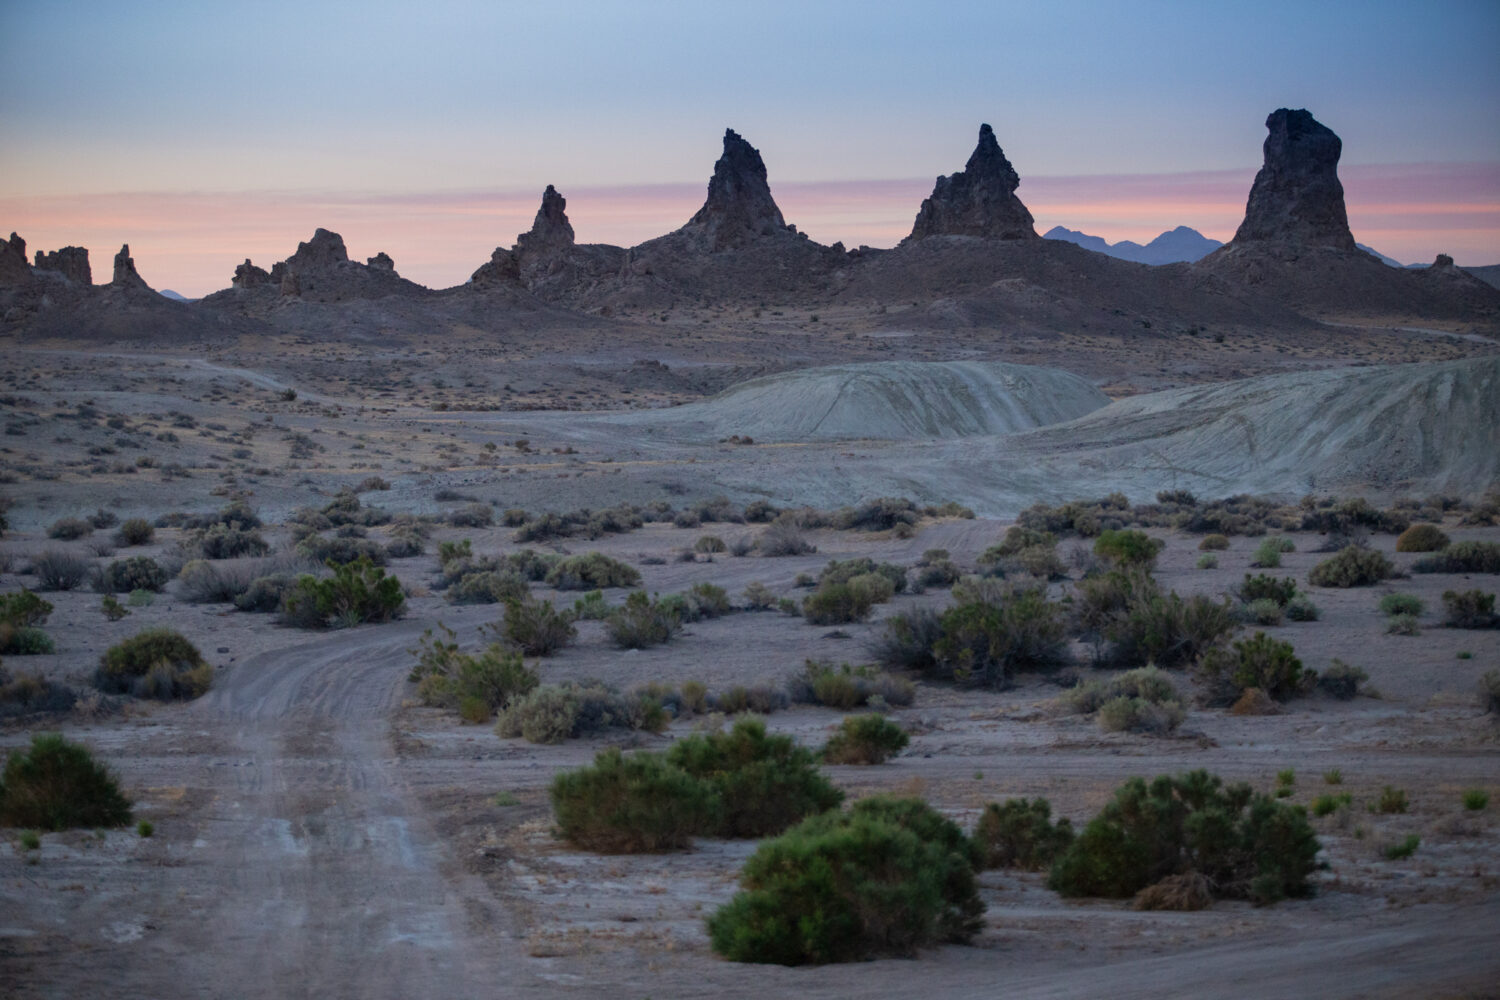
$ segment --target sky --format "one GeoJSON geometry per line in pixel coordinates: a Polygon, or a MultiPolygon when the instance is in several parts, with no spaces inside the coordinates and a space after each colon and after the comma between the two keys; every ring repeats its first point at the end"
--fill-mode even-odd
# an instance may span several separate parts
{"type": "Polygon", "coordinates": [[[1241,217],[1272,109],[1305,107],[1343,138],[1342,176],[1355,239],[1410,264],[1447,252],[1463,264],[1500,263],[1500,4],[1493,0],[1305,0],[962,2],[647,0],[260,2],[253,4],[0,0],[0,227],[21,233],[31,250],[87,245],[98,281],[123,242],[149,284],[194,296],[227,286],[235,265],[248,257],[269,268],[320,226],[342,232],[353,258],[389,252],[402,275],[438,288],[458,283],[530,225],[545,184],[559,187],[579,241],[631,245],[679,227],[700,205],[727,126],[760,148],[783,216],[819,242],[892,246],[904,236],[936,176],[961,169],[986,121],[1023,179],[1018,192],[1043,232],[1055,225],[1139,243],[1180,224],[1227,241],[1241,217]]]}

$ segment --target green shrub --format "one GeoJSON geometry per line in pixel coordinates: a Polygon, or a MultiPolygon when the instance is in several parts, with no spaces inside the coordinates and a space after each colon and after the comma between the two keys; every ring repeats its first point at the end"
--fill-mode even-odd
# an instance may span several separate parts
{"type": "Polygon", "coordinates": [[[732,961],[797,965],[860,960],[882,955],[910,955],[923,945],[969,941],[980,928],[983,905],[978,898],[972,867],[972,848],[957,827],[917,800],[866,799],[848,813],[832,812],[812,818],[775,839],[762,843],[741,871],[741,892],[709,918],[708,929],[713,950],[732,961]]]}
{"type": "Polygon", "coordinates": [[[588,590],[639,586],[641,578],[638,570],[627,564],[598,552],[593,552],[582,555],[565,557],[552,568],[545,579],[546,585],[561,590],[588,590]]]}
{"type": "Polygon", "coordinates": [[[500,714],[495,727],[496,734],[504,738],[523,738],[530,742],[540,744],[553,744],[560,743],[573,736],[578,725],[580,710],[580,701],[577,690],[570,686],[542,685],[514,699],[500,714]]]}
{"type": "Polygon", "coordinates": [[[407,680],[418,684],[418,693],[424,704],[453,709],[461,708],[466,699],[482,707],[482,714],[471,709],[469,715],[479,714],[480,718],[470,721],[484,721],[492,711],[500,710],[537,687],[538,678],[535,672],[525,666],[520,653],[494,642],[479,654],[462,653],[452,631],[439,624],[440,636],[435,636],[432,629],[425,630],[417,648],[410,650],[418,659],[407,680]]]}
{"type": "Polygon", "coordinates": [[[386,549],[372,539],[342,535],[330,538],[317,535],[311,535],[302,539],[296,546],[296,551],[304,558],[320,565],[343,566],[364,559],[377,566],[385,565],[387,558],[386,549]]]}
{"type": "Polygon", "coordinates": [[[1233,642],[1232,650],[1212,649],[1203,656],[1198,669],[1199,676],[1208,689],[1207,696],[1212,704],[1230,704],[1248,688],[1258,688],[1271,697],[1280,700],[1305,692],[1316,682],[1316,673],[1303,667],[1290,643],[1274,639],[1260,631],[1250,638],[1233,642]]]}
{"type": "Polygon", "coordinates": [[[581,597],[575,600],[572,611],[574,619],[590,621],[603,620],[608,617],[611,609],[601,590],[594,590],[586,593],[581,597]]]}
{"type": "Polygon", "coordinates": [[[666,761],[712,788],[720,804],[716,823],[703,829],[723,837],[759,837],[777,834],[802,818],[837,807],[844,797],[817,769],[815,756],[784,734],[768,735],[762,719],[740,719],[729,732],[696,733],[676,742],[667,752],[666,761]]]}
{"type": "Polygon", "coordinates": [[[52,831],[81,827],[95,828],[124,826],[131,821],[131,808],[110,771],[96,760],[85,746],[67,741],[58,733],[33,734],[29,750],[11,750],[0,778],[0,826],[29,827],[52,831]]]}
{"type": "Polygon", "coordinates": [[[829,583],[820,585],[818,589],[804,599],[802,607],[803,615],[810,624],[817,625],[845,624],[863,621],[867,617],[874,602],[872,592],[865,588],[856,588],[850,583],[829,583]]]}
{"type": "Polygon", "coordinates": [[[1448,537],[1440,528],[1431,524],[1420,523],[1409,526],[1397,539],[1396,552],[1433,552],[1441,550],[1451,543],[1448,537]]]}
{"type": "Polygon", "coordinates": [[[367,622],[378,623],[394,620],[403,613],[405,602],[400,581],[366,559],[362,558],[350,564],[335,567],[333,577],[321,579],[308,575],[302,575],[283,597],[282,618],[285,623],[301,628],[347,627],[367,622]]]}
{"type": "Polygon", "coordinates": [[[876,662],[889,669],[928,672],[937,667],[933,649],[942,635],[941,617],[937,610],[929,607],[921,607],[908,612],[891,616],[885,620],[883,631],[870,645],[869,652],[876,662]]]}
{"type": "Polygon", "coordinates": [[[731,606],[727,593],[723,588],[707,583],[700,583],[692,586],[687,592],[662,598],[661,605],[671,611],[682,623],[694,622],[707,618],[716,618],[730,612],[731,606]]]}
{"type": "Polygon", "coordinates": [[[15,655],[47,655],[55,652],[55,645],[51,637],[39,628],[32,626],[17,626],[0,622],[0,653],[15,655]]]}
{"type": "Polygon", "coordinates": [[[101,611],[109,621],[118,621],[129,615],[130,611],[111,594],[104,594],[101,601],[101,611]]]}
{"type": "Polygon", "coordinates": [[[1330,793],[1315,797],[1311,807],[1313,815],[1318,818],[1323,818],[1335,812],[1339,809],[1348,807],[1352,801],[1352,795],[1348,793],[1330,793]]]}
{"type": "Polygon", "coordinates": [[[95,529],[93,524],[86,520],[78,518],[63,518],[54,522],[48,529],[48,537],[56,540],[71,541],[86,537],[92,534],[95,529]]]}
{"type": "Polygon", "coordinates": [[[232,599],[236,609],[242,612],[267,614],[276,612],[281,608],[286,594],[296,583],[296,577],[289,573],[278,573],[255,577],[242,593],[232,599]]]}
{"type": "Polygon", "coordinates": [[[179,633],[167,628],[150,628],[142,631],[107,650],[94,674],[94,685],[107,693],[131,693],[138,697],[150,697],[164,700],[196,698],[208,690],[213,680],[213,670],[195,646],[179,633]]]}
{"type": "Polygon", "coordinates": [[[1477,688],[1477,702],[1481,710],[1489,714],[1500,714],[1500,669],[1492,669],[1481,676],[1477,688]]]}
{"type": "Polygon", "coordinates": [[[115,532],[114,540],[117,545],[124,546],[139,546],[151,543],[154,538],[154,528],[150,522],[143,518],[132,518],[124,521],[115,532]]]}
{"type": "Polygon", "coordinates": [[[1489,795],[1484,789],[1476,788],[1463,790],[1462,797],[1462,803],[1464,808],[1469,811],[1481,811],[1488,807],[1489,795]]]}
{"type": "Polygon", "coordinates": [[[1138,697],[1119,696],[1106,701],[1099,709],[1099,722],[1101,729],[1107,732],[1135,732],[1156,735],[1165,735],[1175,731],[1186,716],[1181,703],[1174,701],[1154,702],[1138,697]]]}
{"type": "Polygon", "coordinates": [[[1419,635],[1421,630],[1418,618],[1412,614],[1398,614],[1388,617],[1386,630],[1388,634],[1413,636],[1419,635]]]}
{"type": "Polygon", "coordinates": [[[1102,635],[1111,643],[1110,659],[1117,664],[1153,663],[1165,667],[1177,667],[1193,663],[1234,631],[1238,624],[1230,602],[1217,603],[1202,594],[1184,598],[1174,592],[1165,593],[1130,594],[1125,607],[1108,618],[1102,635]]]}
{"type": "Polygon", "coordinates": [[[823,749],[823,760],[833,764],[879,764],[898,753],[908,745],[909,738],[905,730],[878,714],[847,716],[823,749]]]}
{"type": "Polygon", "coordinates": [[[1386,784],[1383,788],[1379,799],[1371,805],[1371,811],[1380,814],[1403,814],[1407,812],[1409,807],[1408,798],[1404,790],[1386,784]]]}
{"type": "Polygon", "coordinates": [[[1203,570],[1214,569],[1218,567],[1218,559],[1213,553],[1205,553],[1199,557],[1196,563],[1196,569],[1203,570]]]}
{"type": "Polygon", "coordinates": [[[155,829],[154,824],[146,820],[140,820],[137,824],[136,828],[138,836],[144,839],[153,837],[155,829]]]}
{"type": "Polygon", "coordinates": [[[1161,776],[1149,784],[1139,778],[1131,778],[1053,863],[1047,885],[1065,896],[1126,898],[1168,876],[1195,872],[1207,878],[1219,898],[1246,898],[1261,903],[1311,894],[1308,878],[1315,869],[1319,845],[1301,807],[1281,803],[1242,784],[1224,786],[1218,776],[1198,770],[1175,777],[1161,776]]]}
{"type": "Polygon", "coordinates": [[[1317,687],[1340,700],[1351,700],[1358,694],[1359,688],[1368,678],[1368,674],[1362,669],[1335,658],[1331,662],[1330,666],[1317,676],[1317,687]]]}
{"type": "Polygon", "coordinates": [[[1413,595],[1397,593],[1391,593],[1382,596],[1379,602],[1379,610],[1384,614],[1389,616],[1405,614],[1413,616],[1420,615],[1423,610],[1423,602],[1413,595]]]}
{"type": "Polygon", "coordinates": [[[22,716],[39,713],[58,713],[70,711],[75,705],[78,699],[77,693],[68,685],[56,682],[37,673],[24,674],[13,677],[6,668],[0,665],[0,718],[22,716]]]}
{"type": "Polygon", "coordinates": [[[728,552],[728,546],[720,537],[712,535],[705,535],[699,537],[695,542],[693,548],[694,552],[705,554],[714,554],[728,552]]]}
{"type": "Polygon", "coordinates": [[[1252,567],[1267,568],[1278,568],[1281,564],[1281,558],[1284,550],[1281,545],[1284,539],[1265,539],[1258,545],[1253,554],[1251,562],[1252,567]]]}
{"type": "Polygon", "coordinates": [[[168,581],[168,572],[150,558],[143,555],[127,559],[113,561],[101,570],[96,580],[96,590],[102,593],[126,593],[139,589],[160,592],[168,581]]]}
{"type": "Polygon", "coordinates": [[[1461,592],[1448,590],[1442,596],[1445,612],[1445,624],[1450,627],[1468,629],[1500,628],[1500,617],[1495,613],[1496,595],[1485,593],[1478,589],[1461,592]]]}
{"type": "Polygon", "coordinates": [[[591,766],[557,774],[550,787],[550,797],[561,836],[578,847],[606,853],[656,852],[688,847],[693,835],[715,826],[720,806],[710,785],[693,777],[654,754],[640,753],[625,757],[618,748],[610,748],[597,754],[591,766]]]}
{"type": "Polygon", "coordinates": [[[547,656],[569,645],[577,635],[572,612],[556,610],[550,602],[527,597],[523,600],[513,600],[507,603],[503,624],[503,633],[506,639],[515,644],[524,654],[532,656],[547,656]]]}
{"type": "Polygon", "coordinates": [[[530,594],[526,578],[511,570],[497,571],[480,570],[465,573],[445,591],[445,599],[451,603],[463,605],[502,603],[524,599],[530,594]]]}
{"type": "Polygon", "coordinates": [[[263,556],[269,552],[269,546],[259,532],[251,528],[240,528],[222,524],[216,524],[196,532],[192,544],[202,558],[212,560],[263,556]]]}
{"type": "Polygon", "coordinates": [[[1317,621],[1321,615],[1320,609],[1305,595],[1299,593],[1286,603],[1284,610],[1287,619],[1292,621],[1301,622],[1317,621]]]}
{"type": "Polygon", "coordinates": [[[18,592],[0,595],[0,625],[8,625],[18,628],[38,626],[44,624],[54,609],[53,605],[27,589],[23,588],[18,592]]]}
{"type": "Polygon", "coordinates": [[[1074,839],[1074,832],[1069,820],[1060,817],[1054,825],[1050,816],[1050,804],[1044,797],[1033,800],[1022,798],[987,805],[978,822],[973,839],[981,860],[979,865],[985,869],[1008,868],[1032,871],[1046,870],[1074,839]]]}
{"type": "Polygon", "coordinates": [[[1401,860],[1409,857],[1415,853],[1420,844],[1420,836],[1412,833],[1400,841],[1386,847],[1383,852],[1384,856],[1389,860],[1401,860]]]}
{"type": "Polygon", "coordinates": [[[1094,553],[1117,567],[1134,566],[1149,570],[1154,567],[1159,553],[1166,545],[1163,541],[1153,538],[1138,530],[1123,529],[1119,530],[1104,530],[1098,535],[1093,548],[1094,553]]]}
{"type": "Polygon", "coordinates": [[[1243,606],[1243,614],[1248,623],[1268,627],[1281,625],[1284,617],[1284,608],[1274,600],[1267,598],[1260,598],[1243,606]]]}
{"type": "Polygon", "coordinates": [[[1411,566],[1414,573],[1500,573],[1500,543],[1468,541],[1450,544],[1438,552],[1418,560],[1411,566]]]}
{"type": "Polygon", "coordinates": [[[1314,586],[1347,588],[1372,585],[1394,575],[1395,569],[1391,562],[1381,553],[1372,549],[1350,546],[1343,549],[1334,556],[1317,564],[1309,574],[1309,583],[1314,586]]]}
{"type": "Polygon", "coordinates": [[[933,647],[934,667],[932,672],[943,678],[993,687],[1004,686],[1017,671],[1051,669],[1066,661],[1065,626],[1063,606],[1048,600],[1042,588],[1016,590],[1000,604],[978,603],[959,604],[945,611],[939,619],[940,635],[933,647]]]}
{"type": "Polygon", "coordinates": [[[71,551],[51,549],[31,558],[31,568],[38,581],[38,591],[71,591],[80,586],[93,568],[92,561],[71,551]]]}
{"type": "Polygon", "coordinates": [[[1292,578],[1275,578],[1265,574],[1250,575],[1246,574],[1243,581],[1235,592],[1239,599],[1247,604],[1259,600],[1272,600],[1280,607],[1286,605],[1297,593],[1296,581],[1292,578]]]}
{"type": "Polygon", "coordinates": [[[910,705],[914,697],[914,686],[906,679],[887,672],[879,672],[868,666],[854,667],[847,663],[835,665],[832,661],[807,659],[802,671],[789,677],[786,689],[791,700],[798,703],[817,704],[843,710],[863,706],[878,698],[890,705],[910,705]]]}
{"type": "Polygon", "coordinates": [[[616,645],[624,649],[644,649],[667,642],[680,630],[681,624],[676,615],[659,601],[653,601],[641,590],[628,595],[625,603],[606,617],[606,632],[616,645]]]}
{"type": "Polygon", "coordinates": [[[1230,546],[1230,542],[1227,536],[1215,533],[1204,536],[1200,541],[1198,548],[1203,551],[1220,551],[1227,550],[1230,546]]]}

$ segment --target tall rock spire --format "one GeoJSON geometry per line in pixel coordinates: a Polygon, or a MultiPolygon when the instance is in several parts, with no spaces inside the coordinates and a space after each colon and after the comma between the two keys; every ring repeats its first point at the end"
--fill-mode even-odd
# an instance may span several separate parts
{"type": "Polygon", "coordinates": [[[716,163],[705,203],[683,229],[689,232],[696,231],[708,236],[715,250],[740,244],[755,237],[773,235],[789,230],[770,192],[766,168],[759,152],[731,129],[726,129],[723,141],[723,153],[716,163]]]}
{"type": "Polygon", "coordinates": [[[976,148],[961,172],[937,178],[932,195],[923,201],[909,239],[916,240],[937,235],[961,235],[1008,239],[1037,239],[1032,214],[1014,194],[1020,182],[1019,176],[1000,148],[990,124],[981,124],[976,148]]]}
{"type": "Polygon", "coordinates": [[[530,252],[563,249],[573,246],[575,242],[575,234],[566,214],[566,199],[549,184],[544,191],[541,204],[530,231],[517,237],[517,249],[522,252],[530,252]]]}
{"type": "Polygon", "coordinates": [[[1245,217],[1232,243],[1277,242],[1354,251],[1356,245],[1348,224],[1343,189],[1336,173],[1343,143],[1334,132],[1314,119],[1308,111],[1281,109],[1272,112],[1265,123],[1269,133],[1263,145],[1264,162],[1255,179],[1249,195],[1245,217]]]}

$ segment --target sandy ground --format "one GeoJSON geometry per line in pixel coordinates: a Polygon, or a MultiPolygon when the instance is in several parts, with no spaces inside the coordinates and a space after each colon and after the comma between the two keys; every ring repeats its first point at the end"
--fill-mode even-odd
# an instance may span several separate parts
{"type": "MultiPolygon", "coordinates": [[[[754,844],[703,840],[691,851],[652,857],[594,857],[554,840],[545,790],[552,776],[611,743],[657,747],[715,719],[678,719],[662,737],[634,734],[537,747],[418,705],[406,678],[421,631],[441,621],[472,645],[496,609],[452,606],[430,591],[438,540],[470,538],[477,553],[513,551],[509,530],[438,528],[425,555],[392,563],[413,594],[399,623],[312,634],[167,594],[118,623],[105,622],[93,592],[51,593],[56,654],[5,661],[60,677],[84,677],[106,647],[148,625],[169,624],[191,638],[219,668],[213,692],[191,705],[131,704],[122,714],[13,722],[0,729],[0,746],[18,746],[43,727],[86,741],[113,767],[156,835],[143,840],[133,830],[47,834],[37,853],[0,834],[0,982],[9,996],[892,996],[1158,996],[1495,997],[1500,976],[1500,729],[1473,706],[1475,678],[1500,662],[1500,634],[1439,627],[1442,590],[1497,587],[1497,577],[1412,576],[1372,588],[1312,591],[1323,620],[1271,628],[1317,670],[1337,656],[1366,669],[1379,695],[1342,703],[1314,695],[1261,718],[1195,708],[1175,738],[1103,733],[1092,719],[1053,713],[1056,683],[1033,677],[1002,693],[920,685],[915,704],[892,715],[913,733],[911,748],[883,767],[829,769],[849,794],[918,793],[965,825],[991,800],[1042,794],[1077,824],[1092,816],[1123,778],[1203,767],[1268,789],[1281,769],[1296,770],[1295,802],[1310,803],[1336,768],[1356,807],[1316,823],[1327,863],[1314,898],[1261,909],[1228,902],[1199,913],[1137,913],[1116,902],[1063,902],[1036,875],[984,874],[987,926],[973,946],[933,949],[914,959],[811,969],[739,966],[713,957],[702,919],[734,893],[736,869],[754,844]],[[1388,635],[1376,602],[1390,591],[1416,594],[1427,603],[1419,636],[1388,635]],[[1387,784],[1407,790],[1410,812],[1377,816],[1366,808],[1387,784]],[[1412,858],[1389,862],[1381,848],[1413,832],[1423,839],[1412,858]],[[1489,809],[1467,814],[1458,795],[1472,786],[1490,790],[1489,809]]],[[[139,355],[104,360],[73,354],[9,363],[2,457],[14,531],[0,541],[0,591],[15,591],[51,520],[107,508],[121,516],[214,508],[239,489],[273,522],[297,505],[325,502],[338,484],[380,474],[393,486],[363,499],[399,512],[452,509],[433,495],[448,486],[507,508],[689,497],[694,466],[737,455],[729,444],[652,460],[623,475],[561,434],[517,439],[473,418],[288,376],[276,366],[139,355]]],[[[822,629],[774,612],[742,612],[693,625],[672,644],[633,654],[612,649],[596,623],[582,623],[579,643],[539,665],[544,680],[595,677],[623,688],[641,682],[780,683],[809,656],[860,662],[883,617],[948,595],[900,595],[866,624],[822,629]]],[[[736,596],[752,581],[794,597],[796,576],[853,554],[912,565],[926,548],[944,547],[967,566],[1004,532],[1005,519],[926,521],[913,539],[819,530],[809,557],[675,559],[703,533],[731,539],[759,530],[750,525],[659,526],[563,547],[607,552],[641,567],[647,589],[665,593],[712,581],[736,596]]],[[[1246,573],[1257,539],[1236,538],[1215,569],[1196,570],[1197,537],[1158,532],[1168,539],[1158,578],[1180,592],[1222,593],[1246,573]]],[[[769,726],[816,746],[841,716],[827,709],[800,707],[770,715],[769,726]]],[[[1299,533],[1279,572],[1305,581],[1320,539],[1299,533]]],[[[1448,519],[1452,537],[1500,541],[1500,529],[1463,527],[1448,519]]],[[[1381,534],[1371,540],[1404,568],[1413,560],[1381,534]]],[[[165,555],[181,535],[167,528],[144,553],[165,555]]],[[[94,556],[107,531],[71,546],[94,556]]]]}

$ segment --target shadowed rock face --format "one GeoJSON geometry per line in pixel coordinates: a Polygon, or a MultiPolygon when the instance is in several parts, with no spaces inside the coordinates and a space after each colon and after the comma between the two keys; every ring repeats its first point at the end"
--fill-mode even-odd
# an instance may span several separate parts
{"type": "Polygon", "coordinates": [[[0,284],[9,285],[21,284],[31,279],[31,268],[27,258],[25,240],[13,231],[8,241],[0,241],[0,284]]]}
{"type": "Polygon", "coordinates": [[[1250,190],[1245,217],[1232,242],[1277,242],[1354,251],[1356,246],[1348,224],[1343,190],[1336,171],[1342,144],[1338,136],[1305,110],[1278,109],[1267,118],[1268,135],[1264,143],[1264,162],[1250,190]]]}
{"type": "Polygon", "coordinates": [[[311,240],[299,243],[297,251],[283,263],[294,270],[323,269],[348,260],[347,250],[341,235],[318,227],[311,240]]]}
{"type": "Polygon", "coordinates": [[[259,287],[269,283],[270,275],[266,270],[253,264],[250,258],[246,258],[243,264],[237,266],[231,283],[232,288],[249,289],[259,287]]]}
{"type": "Polygon", "coordinates": [[[1036,239],[1033,216],[1014,193],[1019,184],[1019,176],[1000,148],[990,125],[982,123],[976,148],[962,172],[937,178],[933,194],[922,203],[909,239],[915,240],[938,235],[962,235],[1009,239],[1036,239]]]}
{"type": "Polygon", "coordinates": [[[530,231],[517,237],[517,249],[523,252],[534,252],[569,248],[575,244],[575,235],[565,211],[566,199],[549,184],[544,191],[541,204],[530,231]]]}
{"type": "Polygon", "coordinates": [[[36,269],[56,271],[78,284],[85,285],[92,285],[91,268],[86,248],[69,246],[56,251],[48,252],[37,251],[35,255],[35,265],[36,269]]]}
{"type": "Polygon", "coordinates": [[[128,287],[144,289],[149,288],[136,270],[133,259],[130,255],[128,244],[124,244],[114,259],[112,285],[119,287],[128,287]]]}
{"type": "Polygon", "coordinates": [[[760,236],[775,235],[789,230],[769,190],[765,165],[758,151],[731,129],[727,129],[723,141],[723,153],[715,165],[705,204],[682,229],[686,232],[698,232],[708,237],[714,249],[730,247],[760,236]]]}

